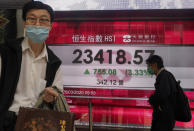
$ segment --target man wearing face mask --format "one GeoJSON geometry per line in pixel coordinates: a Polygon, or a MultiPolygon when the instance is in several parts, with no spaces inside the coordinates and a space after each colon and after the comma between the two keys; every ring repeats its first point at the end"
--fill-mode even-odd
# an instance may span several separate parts
{"type": "Polygon", "coordinates": [[[44,90],[43,99],[45,103],[52,104],[57,96],[58,98],[58,93],[49,86],[55,86],[62,90],[62,79],[61,62],[59,58],[46,46],[45,41],[48,36],[51,29],[54,16],[53,10],[50,6],[38,1],[33,1],[35,2],[30,2],[24,5],[23,10],[23,16],[26,38],[21,38],[7,42],[0,47],[0,110],[0,131],[13,131],[19,109],[19,107],[33,107],[37,101],[40,93],[44,90]]]}
{"type": "Polygon", "coordinates": [[[156,75],[156,81],[154,85],[155,86],[155,90],[153,94],[149,97],[149,102],[151,106],[152,104],[153,109],[152,122],[151,131],[172,131],[174,127],[175,123],[175,119],[173,105],[173,101],[175,101],[173,95],[176,91],[176,82],[174,77],[173,74],[168,71],[164,68],[163,61],[161,57],[157,55],[151,55],[146,61],[147,66],[148,68],[148,72],[153,75],[156,75]]]}

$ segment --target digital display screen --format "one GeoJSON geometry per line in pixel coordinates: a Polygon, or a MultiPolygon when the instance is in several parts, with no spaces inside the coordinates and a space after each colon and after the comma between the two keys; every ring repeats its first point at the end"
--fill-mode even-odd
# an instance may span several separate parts
{"type": "MultiPolygon", "coordinates": [[[[181,86],[187,91],[185,91],[190,101],[191,99],[190,105],[193,110],[194,107],[193,98],[194,72],[194,52],[193,54],[194,46],[194,27],[193,20],[181,20],[139,21],[118,21],[54,21],[49,37],[46,42],[50,47],[62,61],[63,79],[63,92],[71,106],[71,111],[80,117],[80,122],[88,122],[88,116],[87,114],[89,101],[93,103],[93,121],[103,123],[106,125],[108,123],[130,125],[130,124],[147,125],[151,124],[151,115],[152,111],[147,100],[154,90],[155,76],[151,75],[147,72],[146,60],[150,55],[155,54],[159,55],[163,58],[165,68],[169,71],[173,73],[177,80],[181,80],[181,86]]],[[[173,8],[190,8],[193,2],[188,0],[183,4],[184,1],[177,0],[175,1],[158,1],[166,6],[161,6],[161,9],[173,8]],[[189,5],[185,4],[189,2],[191,3],[189,5]]],[[[151,9],[158,7],[156,6],[157,0],[145,0],[142,5],[141,9],[151,9]],[[151,3],[156,2],[156,3],[149,6],[144,3],[151,3]],[[150,8],[145,8],[146,6],[150,8]]],[[[193,127],[193,120],[186,125],[185,123],[176,123],[176,126],[193,127]]],[[[112,2],[109,6],[114,7],[114,0],[108,0],[112,2]]],[[[131,0],[130,3],[135,3],[139,0],[135,1],[131,0]]],[[[119,4],[126,1],[119,0],[119,4]]],[[[85,7],[81,9],[87,10],[88,8],[85,7]]],[[[102,0],[101,2],[107,2],[109,1],[102,0]]],[[[132,9],[139,9],[141,8],[129,8],[132,9]]],[[[113,9],[121,9],[120,7],[113,9]]],[[[95,0],[90,0],[91,2],[95,0]]]]}
{"type": "MultiPolygon", "coordinates": [[[[63,92],[66,97],[71,109],[79,118],[81,124],[88,121],[88,101],[92,102],[93,106],[92,110],[93,120],[94,123],[98,122],[102,125],[112,124],[115,126],[116,124],[129,126],[131,125],[151,125],[152,116],[151,118],[152,110],[147,100],[153,92],[156,77],[148,73],[145,61],[150,55],[155,54],[159,55],[163,58],[165,68],[174,74],[177,80],[181,80],[181,85],[186,91],[185,92],[190,100],[194,99],[193,91],[188,90],[193,90],[194,80],[194,52],[193,54],[194,46],[194,25],[192,20],[188,21],[184,20],[182,21],[100,21],[90,22],[86,21],[72,22],[54,22],[49,37],[46,42],[49,46],[62,61],[63,79],[63,92]]],[[[176,122],[176,126],[188,127],[189,129],[193,127],[193,120],[186,124],[184,123],[176,122]]],[[[194,103],[190,101],[190,108],[194,109],[194,103]]]]}
{"type": "Polygon", "coordinates": [[[55,11],[67,11],[86,10],[130,10],[149,9],[185,9],[194,8],[194,1],[192,0],[53,0],[35,0],[37,1],[41,1],[49,5],[54,8],[55,11]]]}

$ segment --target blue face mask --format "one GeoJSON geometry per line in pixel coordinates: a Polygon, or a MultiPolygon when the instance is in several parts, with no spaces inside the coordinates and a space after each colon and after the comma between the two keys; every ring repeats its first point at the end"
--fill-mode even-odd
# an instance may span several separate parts
{"type": "Polygon", "coordinates": [[[27,37],[30,37],[28,38],[32,40],[32,41],[36,43],[40,43],[40,44],[44,42],[48,36],[49,34],[49,30],[50,28],[49,27],[39,26],[26,26],[26,33],[27,37]]]}

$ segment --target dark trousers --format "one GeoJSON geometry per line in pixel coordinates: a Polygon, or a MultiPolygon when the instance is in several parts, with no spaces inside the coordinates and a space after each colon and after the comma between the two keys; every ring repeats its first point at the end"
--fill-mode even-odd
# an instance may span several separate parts
{"type": "Polygon", "coordinates": [[[174,113],[172,108],[169,107],[171,106],[166,107],[168,106],[164,107],[163,108],[162,112],[161,109],[160,111],[158,107],[153,108],[152,121],[151,131],[172,131],[175,125],[174,115],[173,115],[174,113]]]}
{"type": "Polygon", "coordinates": [[[168,120],[157,119],[153,119],[152,122],[151,131],[173,131],[173,129],[175,125],[175,120],[168,121],[168,120]]]}
{"type": "Polygon", "coordinates": [[[7,111],[5,114],[2,124],[3,126],[3,130],[1,131],[14,131],[15,126],[17,118],[17,117],[16,113],[11,111],[7,111]]]}

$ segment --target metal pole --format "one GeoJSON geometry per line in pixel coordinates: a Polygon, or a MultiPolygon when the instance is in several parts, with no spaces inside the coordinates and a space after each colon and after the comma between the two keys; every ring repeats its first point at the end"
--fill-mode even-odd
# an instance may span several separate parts
{"type": "Polygon", "coordinates": [[[92,124],[93,126],[92,117],[92,103],[91,102],[87,103],[89,104],[89,130],[92,131],[92,124]]]}

